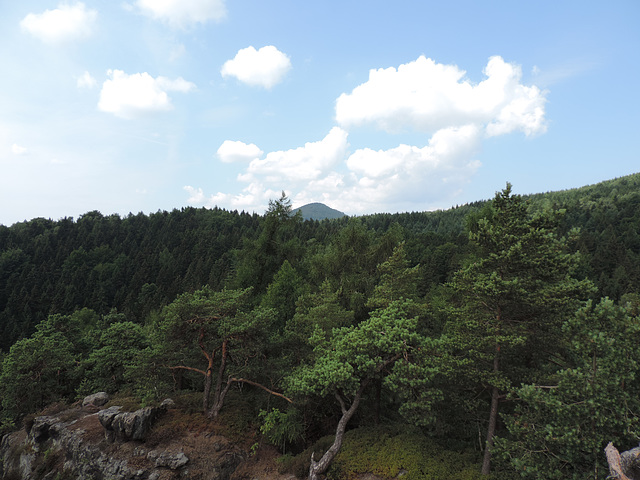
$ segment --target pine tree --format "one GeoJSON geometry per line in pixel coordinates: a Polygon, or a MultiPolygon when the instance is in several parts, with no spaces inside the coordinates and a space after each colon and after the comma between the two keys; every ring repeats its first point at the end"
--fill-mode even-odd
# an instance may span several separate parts
{"type": "Polygon", "coordinates": [[[530,378],[552,353],[554,344],[558,341],[562,320],[577,309],[580,300],[591,291],[591,283],[574,279],[571,274],[578,258],[566,252],[566,241],[554,234],[556,216],[549,212],[534,216],[528,215],[527,206],[522,197],[511,193],[511,184],[497,194],[482,218],[474,219],[470,222],[470,239],[477,248],[477,257],[455,274],[451,286],[461,305],[455,310],[447,331],[451,347],[458,356],[466,378],[479,384],[490,393],[490,408],[486,436],[486,444],[482,472],[487,475],[490,471],[491,452],[498,419],[499,403],[511,388],[530,378]]]}

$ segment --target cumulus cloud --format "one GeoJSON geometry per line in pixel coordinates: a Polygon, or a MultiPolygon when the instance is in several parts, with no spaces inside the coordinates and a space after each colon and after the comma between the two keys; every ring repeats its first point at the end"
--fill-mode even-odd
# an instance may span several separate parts
{"type": "Polygon", "coordinates": [[[400,66],[370,71],[368,81],[356,87],[350,94],[344,93],[336,100],[336,121],[344,127],[355,127],[366,124],[371,124],[382,130],[392,133],[408,129],[425,132],[433,132],[443,128],[471,124],[484,125],[489,135],[497,135],[519,130],[528,135],[545,132],[544,115],[545,93],[535,86],[521,85],[521,68],[496,56],[490,58],[483,72],[487,78],[476,85],[465,79],[466,72],[453,65],[443,65],[421,55],[417,60],[400,66]]]}
{"type": "Polygon", "coordinates": [[[171,110],[173,106],[166,91],[175,91],[184,93],[194,90],[196,86],[180,77],[174,80],[161,76],[154,78],[146,72],[129,75],[120,70],[108,70],[107,74],[110,78],[104,82],[100,93],[98,108],[102,111],[110,113],[122,118],[130,119],[144,114],[171,110]]]}
{"type": "Polygon", "coordinates": [[[222,77],[232,76],[236,78],[240,81],[251,86],[258,86],[269,89],[281,82],[285,75],[291,68],[291,62],[288,56],[279,50],[274,46],[270,45],[261,48],[257,50],[252,46],[239,50],[234,58],[225,62],[221,70],[222,77]]]}
{"type": "Polygon", "coordinates": [[[238,177],[240,181],[255,183],[261,178],[271,183],[283,182],[290,183],[296,183],[316,180],[326,173],[343,159],[348,145],[347,140],[347,131],[335,126],[322,140],[315,142],[308,142],[304,146],[293,149],[268,153],[264,159],[254,159],[249,165],[246,172],[238,177]]]}
{"type": "Polygon", "coordinates": [[[97,11],[88,9],[83,3],[79,2],[73,5],[61,4],[56,9],[50,10],[46,10],[42,13],[29,13],[20,23],[22,30],[33,35],[43,41],[49,43],[62,42],[90,36],[97,18],[97,11]]]}
{"type": "MultiPolygon", "coordinates": [[[[207,198],[200,189],[197,197],[204,205],[263,210],[269,198],[276,198],[283,186],[295,192],[292,196],[295,206],[318,201],[351,214],[438,208],[448,207],[482,165],[477,158],[485,139],[518,131],[528,136],[545,132],[545,92],[536,87],[521,84],[521,67],[506,62],[500,57],[491,57],[483,71],[486,78],[477,84],[467,80],[465,72],[454,65],[444,65],[420,56],[416,61],[394,68],[371,70],[368,81],[341,95],[335,103],[337,126],[323,139],[294,149],[271,152],[253,159],[237,178],[245,187],[238,195],[218,193],[207,198]],[[389,139],[393,139],[393,134],[407,130],[424,134],[424,140],[420,145],[396,144],[391,148],[375,150],[360,144],[353,152],[349,152],[348,129],[356,129],[362,125],[372,125],[386,132],[389,139]]],[[[221,151],[238,152],[250,146],[241,142],[224,142],[221,151]]]]}
{"type": "Polygon", "coordinates": [[[91,89],[97,86],[97,82],[95,78],[87,71],[85,71],[82,76],[77,78],[77,88],[84,88],[91,89]]]}
{"type": "MultiPolygon", "coordinates": [[[[332,175],[332,169],[344,160],[348,146],[347,139],[347,132],[336,126],[322,139],[316,142],[308,142],[304,146],[293,149],[270,152],[263,158],[252,158],[244,174],[239,175],[238,180],[248,185],[238,195],[219,192],[206,199],[192,194],[201,190],[190,186],[184,187],[191,195],[189,202],[203,204],[213,207],[217,205],[232,208],[254,208],[259,211],[271,199],[279,196],[284,186],[288,188],[302,188],[311,183],[317,182],[322,183],[324,178],[332,175]]],[[[237,154],[242,151],[255,153],[258,147],[240,142],[225,141],[218,151],[219,157],[221,148],[224,154],[237,154]]],[[[249,159],[249,155],[244,155],[243,160],[249,159]]]]}
{"type": "Polygon", "coordinates": [[[175,28],[187,28],[197,24],[202,24],[212,21],[219,21],[225,18],[227,13],[224,0],[137,0],[136,5],[143,14],[152,18],[166,23],[175,28]]]}
{"type": "Polygon", "coordinates": [[[474,125],[442,129],[433,135],[426,146],[422,148],[403,144],[387,150],[358,149],[349,155],[348,132],[336,126],[321,140],[293,149],[270,152],[263,158],[255,158],[237,179],[246,186],[239,194],[217,193],[206,198],[201,188],[184,187],[190,194],[189,202],[202,205],[263,211],[269,200],[278,196],[283,186],[296,192],[292,197],[296,205],[319,201],[351,213],[367,213],[395,209],[399,211],[421,203],[426,210],[431,202],[454,196],[461,186],[468,181],[480,165],[474,158],[482,138],[482,131],[474,125]],[[346,173],[339,172],[346,167],[346,173]]]}
{"type": "Polygon", "coordinates": [[[254,144],[249,144],[239,141],[235,141],[225,140],[217,151],[218,158],[223,162],[227,163],[238,162],[245,162],[253,160],[262,156],[264,152],[254,144]]]}

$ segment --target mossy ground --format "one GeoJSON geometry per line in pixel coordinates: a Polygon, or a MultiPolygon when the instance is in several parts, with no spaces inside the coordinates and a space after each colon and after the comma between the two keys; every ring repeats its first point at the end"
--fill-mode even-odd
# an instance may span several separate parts
{"type": "MultiPolygon", "coordinates": [[[[480,474],[480,460],[477,452],[447,450],[415,428],[405,425],[383,425],[385,426],[362,427],[347,432],[341,449],[327,472],[327,480],[353,480],[364,474],[372,474],[379,478],[394,479],[401,475],[403,480],[489,480],[480,474]]],[[[302,479],[307,474],[311,453],[315,451],[315,458],[319,459],[333,441],[333,436],[328,436],[321,439],[310,448],[296,456],[284,456],[279,460],[281,472],[291,473],[302,479]]],[[[498,480],[499,476],[492,476],[491,479],[498,480]]]]}

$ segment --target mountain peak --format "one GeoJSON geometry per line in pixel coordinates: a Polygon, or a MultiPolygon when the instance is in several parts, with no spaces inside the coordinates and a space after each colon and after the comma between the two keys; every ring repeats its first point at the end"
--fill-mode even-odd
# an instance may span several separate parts
{"type": "Polygon", "coordinates": [[[331,208],[322,203],[314,202],[300,207],[293,210],[294,214],[300,211],[304,220],[318,220],[339,218],[346,215],[342,212],[331,208]]]}

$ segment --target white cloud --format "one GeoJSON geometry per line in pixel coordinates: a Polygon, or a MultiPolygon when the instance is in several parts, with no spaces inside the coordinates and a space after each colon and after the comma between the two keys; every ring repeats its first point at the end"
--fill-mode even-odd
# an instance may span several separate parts
{"type": "Polygon", "coordinates": [[[137,0],[136,4],[142,13],[156,20],[162,21],[174,28],[187,28],[199,23],[203,24],[210,21],[220,21],[226,17],[226,9],[224,0],[137,0]]]}
{"type": "MultiPolygon", "coordinates": [[[[202,190],[189,186],[184,188],[191,194],[190,203],[203,203],[210,207],[217,206],[238,209],[251,209],[262,212],[270,199],[278,197],[283,189],[303,189],[310,184],[320,185],[334,175],[332,169],[344,161],[348,145],[347,140],[347,132],[335,126],[321,141],[309,142],[298,148],[287,150],[270,152],[263,159],[254,157],[244,173],[238,176],[238,180],[248,185],[238,195],[219,192],[206,199],[193,193],[202,193],[202,190]]],[[[254,150],[255,144],[248,145],[241,142],[224,141],[223,155],[237,154],[242,150],[254,150]]],[[[244,160],[250,159],[245,155],[244,160]]]]}
{"type": "Polygon", "coordinates": [[[119,117],[129,119],[148,113],[171,110],[173,106],[166,91],[176,91],[184,93],[194,90],[196,85],[179,77],[173,80],[161,76],[154,78],[146,72],[129,75],[120,70],[108,70],[107,74],[110,78],[105,81],[101,89],[98,107],[101,111],[112,113],[119,117]]]}
{"type": "Polygon", "coordinates": [[[12,153],[15,155],[23,155],[27,153],[28,152],[27,148],[26,148],[14,143],[11,148],[12,153]]]}
{"type": "MultiPolygon", "coordinates": [[[[324,139],[294,149],[271,152],[253,159],[237,179],[246,186],[239,195],[216,193],[205,200],[204,192],[200,198],[205,205],[260,210],[269,198],[277,197],[284,186],[296,193],[292,197],[295,205],[319,201],[350,214],[441,208],[448,208],[481,166],[477,158],[485,139],[518,131],[528,136],[545,132],[545,93],[535,86],[526,86],[521,83],[521,68],[498,57],[490,58],[484,71],[486,78],[475,85],[465,78],[466,73],[453,65],[443,65],[420,56],[416,61],[395,68],[371,70],[368,81],[339,97],[336,102],[336,120],[340,126],[334,127],[324,139]],[[369,124],[392,134],[408,129],[426,134],[422,146],[401,144],[392,148],[376,150],[363,146],[350,153],[347,129],[369,124]]],[[[230,153],[249,146],[241,142],[224,142],[230,153]]]]}
{"type": "Polygon", "coordinates": [[[61,42],[90,36],[97,18],[97,11],[93,10],[87,9],[83,3],[79,2],[74,5],[60,4],[57,9],[51,10],[46,10],[41,14],[29,13],[20,23],[22,30],[31,34],[45,42],[52,43],[61,42]]]}
{"type": "Polygon", "coordinates": [[[487,78],[476,85],[465,79],[466,72],[453,65],[442,65],[421,55],[416,61],[385,69],[371,70],[368,81],[358,86],[349,94],[343,94],[336,100],[336,120],[343,127],[352,127],[370,123],[381,129],[393,133],[409,128],[416,131],[433,132],[443,128],[471,124],[489,126],[487,133],[492,136],[518,130],[528,135],[545,132],[544,113],[545,93],[535,86],[525,86],[520,83],[522,72],[519,66],[506,62],[499,56],[491,57],[484,71],[487,78]]]}
{"type": "MultiPolygon", "coordinates": [[[[204,198],[199,202],[190,202],[193,203],[199,203],[211,208],[217,206],[232,209],[239,209],[251,211],[262,212],[266,210],[268,203],[270,199],[279,198],[282,190],[275,190],[267,188],[262,183],[253,183],[248,186],[239,194],[230,194],[218,192],[217,194],[211,196],[205,200],[204,198]]],[[[192,187],[186,186],[185,190],[197,190],[192,187]]]]}
{"type": "Polygon", "coordinates": [[[239,180],[254,183],[259,179],[265,179],[270,183],[275,183],[297,184],[318,179],[343,160],[348,146],[347,139],[347,131],[335,126],[322,140],[315,142],[308,142],[303,147],[282,151],[269,152],[264,159],[254,159],[249,165],[245,174],[239,176],[239,180]]]}
{"type": "Polygon", "coordinates": [[[226,163],[239,162],[245,162],[253,160],[262,156],[264,152],[254,144],[249,144],[239,141],[235,141],[225,140],[217,151],[217,155],[221,161],[226,163]]]}
{"type": "Polygon", "coordinates": [[[180,77],[174,80],[162,76],[156,77],[156,82],[159,87],[165,89],[165,90],[176,91],[183,93],[187,93],[195,89],[196,85],[191,82],[187,81],[180,77]]]}
{"type": "Polygon", "coordinates": [[[232,76],[242,82],[252,86],[258,86],[269,89],[281,82],[285,75],[291,69],[291,62],[288,56],[280,51],[274,46],[269,46],[261,47],[258,51],[252,46],[239,50],[234,58],[225,62],[221,70],[222,77],[232,76]]]}
{"type": "Polygon", "coordinates": [[[97,86],[97,82],[95,78],[87,71],[85,71],[82,76],[78,77],[77,80],[77,87],[80,88],[86,88],[91,89],[97,86]]]}
{"type": "Polygon", "coordinates": [[[202,189],[200,188],[195,188],[191,186],[185,186],[184,189],[191,195],[186,202],[191,203],[199,204],[203,203],[206,199],[202,189]]]}
{"type": "Polygon", "coordinates": [[[405,202],[422,203],[427,199],[432,201],[439,197],[448,196],[444,190],[458,187],[469,181],[480,165],[474,158],[480,147],[482,135],[480,129],[474,125],[468,125],[461,127],[451,127],[440,130],[433,135],[426,146],[422,148],[403,144],[391,149],[374,151],[368,148],[356,150],[346,161],[353,183],[351,191],[345,192],[344,198],[350,203],[354,203],[368,211],[391,204],[399,205],[405,202]]]}
{"type": "Polygon", "coordinates": [[[253,159],[237,180],[248,185],[237,195],[219,192],[206,198],[201,188],[184,187],[190,194],[189,202],[221,207],[250,209],[261,212],[270,198],[276,198],[283,187],[295,192],[294,203],[298,205],[319,201],[349,213],[367,213],[392,209],[403,210],[404,205],[424,205],[425,209],[436,201],[452,198],[473,175],[480,165],[473,157],[479,149],[483,131],[474,125],[441,129],[433,135],[425,147],[402,145],[386,150],[359,149],[348,155],[348,133],[340,127],[334,127],[324,139],[306,144],[299,148],[268,153],[265,157],[253,159]],[[346,167],[347,174],[340,173],[341,167],[346,167]]]}

